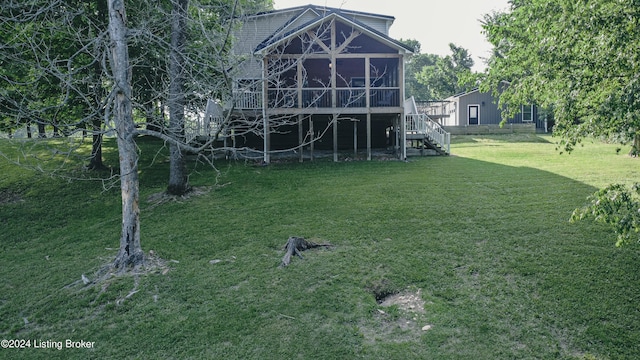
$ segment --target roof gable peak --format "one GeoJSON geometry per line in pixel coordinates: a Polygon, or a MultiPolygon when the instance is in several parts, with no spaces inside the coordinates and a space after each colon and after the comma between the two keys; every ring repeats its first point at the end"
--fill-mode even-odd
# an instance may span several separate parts
{"type": "MultiPolygon", "coordinates": [[[[391,38],[387,35],[380,32],[355,19],[345,17],[342,12],[328,11],[321,16],[303,25],[285,32],[283,32],[286,27],[275,33],[258,46],[255,52],[262,52],[269,48],[271,48],[286,39],[296,35],[309,29],[327,22],[336,21],[351,25],[366,34],[390,44],[399,50],[406,53],[411,53],[414,51],[409,46],[391,38]]],[[[330,10],[335,8],[326,8],[330,10]]]]}
{"type": "Polygon", "coordinates": [[[307,11],[312,11],[319,16],[323,16],[327,13],[341,13],[350,16],[361,16],[385,19],[394,22],[395,17],[388,15],[352,10],[341,8],[327,7],[329,6],[308,4],[306,5],[266,11],[254,14],[247,14],[246,18],[256,17],[277,15],[291,12],[294,13],[298,12],[301,13],[307,11]]]}

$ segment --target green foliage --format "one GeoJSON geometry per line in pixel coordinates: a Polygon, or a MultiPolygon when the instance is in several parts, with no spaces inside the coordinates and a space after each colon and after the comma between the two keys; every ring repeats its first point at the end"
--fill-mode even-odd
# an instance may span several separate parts
{"type": "Polygon", "coordinates": [[[467,50],[452,43],[449,45],[452,54],[444,57],[437,57],[432,64],[423,66],[415,75],[417,82],[428,88],[427,100],[440,100],[453,95],[470,90],[475,86],[474,82],[471,75],[471,69],[474,64],[474,62],[467,50]]]}
{"type": "Polygon", "coordinates": [[[399,41],[412,48],[413,48],[413,50],[414,54],[419,55],[421,52],[421,44],[418,40],[414,39],[404,39],[400,38],[399,41]]]}
{"type": "Polygon", "coordinates": [[[589,197],[590,204],[574,211],[571,217],[572,222],[589,218],[595,219],[595,221],[603,223],[612,226],[615,230],[618,239],[616,243],[618,247],[628,244],[635,240],[638,241],[638,233],[640,233],[640,203],[639,199],[640,191],[640,184],[635,183],[630,189],[626,185],[620,184],[612,184],[603,189],[599,190],[589,197]]]}
{"type": "Polygon", "coordinates": [[[510,84],[500,95],[500,105],[506,110],[503,114],[505,119],[517,113],[521,104],[534,103],[554,110],[555,124],[554,133],[561,137],[561,145],[570,152],[583,137],[600,136],[614,137],[623,144],[635,140],[633,152],[637,151],[640,128],[640,102],[637,97],[640,68],[640,55],[637,50],[640,46],[640,2],[636,0],[611,1],[607,0],[584,1],[566,0],[513,0],[509,12],[486,15],[483,26],[488,39],[494,46],[494,54],[490,60],[488,72],[482,86],[486,90],[491,89],[497,93],[504,80],[510,84]]]}
{"type": "Polygon", "coordinates": [[[439,57],[433,54],[417,54],[412,56],[406,67],[405,75],[406,83],[405,83],[407,95],[408,97],[412,96],[417,100],[427,100],[431,98],[430,90],[428,86],[418,81],[417,75],[421,72],[423,68],[434,65],[439,57]]]}
{"type": "MultiPolygon", "coordinates": [[[[534,103],[552,111],[555,122],[554,134],[560,137],[559,144],[563,151],[571,151],[586,137],[603,137],[624,144],[632,142],[630,154],[638,155],[640,147],[640,55],[637,50],[640,46],[640,0],[611,1],[607,0],[582,1],[566,0],[512,0],[510,12],[492,14],[485,17],[484,28],[489,40],[495,47],[482,88],[500,92],[499,104],[506,110],[503,114],[504,119],[518,112],[521,104],[534,103]],[[502,88],[504,80],[510,84],[502,88]]],[[[590,197],[591,204],[574,212],[573,220],[588,217],[612,225],[618,235],[617,245],[627,244],[637,231],[639,223],[637,197],[620,185],[611,185],[590,197]]]]}
{"type": "Polygon", "coordinates": [[[400,40],[415,49],[415,53],[407,64],[405,72],[407,96],[414,96],[417,101],[440,100],[452,95],[469,90],[476,86],[477,75],[470,70],[474,63],[467,50],[450,43],[451,55],[444,57],[433,54],[421,54],[421,45],[417,40],[411,39],[400,40]]]}

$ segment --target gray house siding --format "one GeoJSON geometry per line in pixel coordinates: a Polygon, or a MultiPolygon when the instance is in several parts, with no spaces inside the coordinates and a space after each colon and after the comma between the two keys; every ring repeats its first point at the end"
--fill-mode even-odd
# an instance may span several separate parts
{"type": "MultiPolygon", "coordinates": [[[[277,33],[284,34],[290,29],[294,29],[317,18],[318,14],[322,12],[321,8],[306,6],[298,8],[293,8],[287,11],[275,11],[248,17],[242,21],[240,27],[235,33],[235,38],[242,41],[234,41],[233,54],[247,56],[248,58],[236,67],[235,79],[258,79],[262,77],[262,63],[253,56],[254,50],[269,37],[277,33]]],[[[346,17],[360,22],[388,36],[390,27],[395,19],[389,16],[382,16],[357,12],[343,11],[346,17]]]]}
{"type": "Polygon", "coordinates": [[[284,13],[273,13],[273,14],[256,17],[243,21],[241,26],[235,37],[237,39],[241,39],[241,41],[234,42],[233,52],[236,54],[249,54],[253,53],[256,47],[269,36],[277,30],[285,25],[286,22],[290,20],[290,14],[284,13]]]}
{"type": "Polygon", "coordinates": [[[498,110],[496,105],[492,103],[492,98],[490,94],[477,92],[473,92],[460,97],[458,110],[459,112],[459,119],[460,125],[469,125],[469,106],[478,106],[478,125],[491,124],[496,124],[500,122],[500,113],[498,110]]]}
{"type": "Polygon", "coordinates": [[[391,25],[392,21],[385,19],[378,18],[372,17],[358,16],[354,16],[353,19],[360,22],[365,24],[375,30],[384,34],[388,36],[389,34],[389,29],[391,25]]]}
{"type": "Polygon", "coordinates": [[[239,79],[241,78],[250,79],[258,79],[262,77],[261,61],[253,57],[254,49],[267,38],[266,37],[285,25],[290,18],[290,14],[275,13],[251,18],[252,21],[244,21],[238,30],[235,34],[235,38],[242,41],[235,41],[232,52],[236,55],[240,55],[247,56],[247,59],[240,64],[237,68],[235,77],[239,79]]]}
{"type": "MultiPolygon", "coordinates": [[[[476,89],[466,93],[450,97],[445,100],[449,102],[448,108],[451,113],[450,118],[443,120],[443,124],[449,126],[463,126],[486,125],[499,125],[502,121],[502,113],[497,104],[497,100],[489,93],[482,93],[476,89]],[[469,110],[470,106],[477,106],[478,114],[477,124],[474,122],[470,123],[469,110]]],[[[523,121],[523,115],[522,111],[507,120],[507,124],[535,124],[536,129],[545,129],[544,119],[539,119],[538,112],[538,107],[534,105],[531,110],[530,121],[523,121]]]]}
{"type": "MultiPolygon", "coordinates": [[[[320,10],[305,7],[298,9],[294,8],[289,11],[276,11],[249,17],[243,21],[240,29],[236,34],[236,38],[242,40],[234,44],[234,53],[239,54],[243,54],[252,53],[258,45],[268,37],[278,33],[285,33],[289,29],[293,29],[317,18],[320,10]]],[[[352,12],[344,11],[343,14],[347,18],[358,21],[385,35],[389,36],[389,29],[393,22],[393,17],[381,16],[377,16],[374,14],[365,14],[357,12],[352,12]]]]}

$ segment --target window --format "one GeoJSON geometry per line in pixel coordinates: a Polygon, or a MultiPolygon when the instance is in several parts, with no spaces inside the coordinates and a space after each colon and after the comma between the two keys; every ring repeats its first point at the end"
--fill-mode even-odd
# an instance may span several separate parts
{"type": "Polygon", "coordinates": [[[533,105],[523,105],[522,108],[522,121],[525,122],[532,122],[533,120],[533,105]]]}

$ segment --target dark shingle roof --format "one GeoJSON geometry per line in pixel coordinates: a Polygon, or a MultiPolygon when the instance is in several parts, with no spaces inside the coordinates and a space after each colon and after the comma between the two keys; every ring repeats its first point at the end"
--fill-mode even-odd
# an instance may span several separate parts
{"type": "Polygon", "coordinates": [[[366,12],[356,11],[339,8],[328,7],[309,4],[310,5],[306,5],[282,9],[280,9],[262,12],[251,15],[247,15],[247,17],[255,17],[274,14],[280,13],[293,12],[304,12],[304,10],[312,10],[320,14],[330,12],[340,12],[345,14],[360,15],[365,16],[376,17],[390,20],[392,21],[396,19],[392,16],[366,12]]]}

